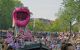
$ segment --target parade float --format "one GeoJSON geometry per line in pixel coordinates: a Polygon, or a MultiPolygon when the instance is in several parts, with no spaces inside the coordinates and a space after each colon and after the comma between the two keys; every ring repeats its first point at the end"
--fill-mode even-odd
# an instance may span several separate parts
{"type": "Polygon", "coordinates": [[[34,40],[32,33],[27,27],[28,24],[30,19],[30,15],[31,13],[27,7],[19,7],[15,8],[12,14],[12,16],[14,31],[13,32],[9,31],[8,31],[6,36],[5,41],[4,43],[8,45],[10,47],[15,48],[13,49],[26,50],[48,50],[50,49],[46,46],[40,43],[35,43],[33,42],[34,40]]]}

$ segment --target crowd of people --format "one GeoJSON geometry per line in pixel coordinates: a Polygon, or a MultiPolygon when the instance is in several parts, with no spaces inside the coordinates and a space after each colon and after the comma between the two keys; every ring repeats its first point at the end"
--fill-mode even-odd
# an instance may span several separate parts
{"type": "Polygon", "coordinates": [[[66,43],[69,43],[75,46],[75,49],[80,50],[80,37],[79,36],[80,36],[80,33],[72,33],[72,35],[71,36],[69,32],[66,32],[64,33],[64,32],[42,33],[42,32],[39,32],[37,33],[37,36],[36,36],[37,38],[35,38],[35,41],[38,41],[39,38],[40,38],[40,42],[46,45],[52,50],[61,50],[62,45],[64,43],[66,44],[66,43]],[[78,38],[78,41],[77,41],[78,38]],[[38,39],[37,38],[38,38],[38,39]]]}
{"type": "MultiPolygon", "coordinates": [[[[73,33],[73,35],[70,36],[70,33],[69,32],[52,32],[52,33],[49,33],[49,32],[38,32],[33,34],[33,36],[31,37],[31,40],[24,40],[24,39],[22,39],[22,38],[18,39],[19,37],[14,38],[12,35],[14,34],[12,32],[8,32],[7,36],[8,38],[4,39],[3,46],[2,46],[3,50],[5,50],[7,48],[9,50],[9,49],[12,49],[15,50],[15,48],[18,50],[18,48],[22,47],[23,48],[26,44],[29,44],[29,43],[41,43],[47,46],[48,48],[50,48],[50,50],[68,50],[69,49],[69,50],[73,50],[72,47],[74,47],[75,50],[80,50],[80,40],[79,40],[80,39],[80,33],[73,33]],[[76,41],[78,39],[78,41],[76,41]],[[70,49],[69,46],[70,46],[70,49]],[[79,42],[78,41],[79,41],[79,42]],[[5,48],[5,49],[4,49],[5,48]],[[68,48],[68,49],[67,48],[68,48]]],[[[26,39],[28,39],[27,37],[26,39]]]]}

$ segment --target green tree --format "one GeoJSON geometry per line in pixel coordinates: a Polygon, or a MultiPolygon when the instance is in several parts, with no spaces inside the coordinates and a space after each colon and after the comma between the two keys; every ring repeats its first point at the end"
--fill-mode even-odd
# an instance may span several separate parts
{"type": "Polygon", "coordinates": [[[21,4],[19,2],[21,1],[15,0],[0,0],[0,29],[7,29],[12,26],[12,12],[13,10],[16,6],[17,5],[21,4]],[[17,4],[18,3],[20,4],[17,4]]]}
{"type": "MultiPolygon", "coordinates": [[[[80,0],[63,0],[63,7],[65,8],[61,9],[59,10],[62,10],[58,13],[59,15],[58,14],[60,21],[60,22],[63,26],[63,30],[69,31],[70,29],[70,22],[72,26],[72,24],[75,20],[75,18],[77,22],[80,23],[80,13],[79,15],[80,11],[80,0]],[[65,30],[65,28],[66,28],[66,29],[65,30]]],[[[75,28],[78,32],[79,30],[79,29],[75,27],[74,26],[73,24],[74,29],[73,27],[72,30],[75,30],[75,28]]]]}
{"type": "Polygon", "coordinates": [[[35,24],[33,19],[32,19],[31,19],[28,25],[28,28],[33,31],[37,32],[38,31],[44,31],[48,32],[52,30],[50,30],[51,25],[47,23],[46,23],[39,19],[35,19],[35,20],[35,24]],[[33,26],[34,25],[36,26],[33,26]]]}

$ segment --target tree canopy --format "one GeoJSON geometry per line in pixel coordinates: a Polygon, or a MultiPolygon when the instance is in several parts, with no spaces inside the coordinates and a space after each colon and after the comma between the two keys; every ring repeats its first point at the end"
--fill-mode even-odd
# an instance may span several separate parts
{"type": "MultiPolygon", "coordinates": [[[[56,26],[56,29],[57,27],[60,28],[62,29],[58,29],[63,31],[66,30],[64,31],[69,31],[71,29],[69,28],[72,26],[72,31],[75,32],[79,31],[80,26],[79,28],[80,22],[80,0],[63,0],[62,6],[64,7],[62,8],[61,8],[59,12],[58,13],[58,19],[59,21],[57,25],[60,25],[59,26],[60,27],[56,26]],[[73,22],[74,23],[74,21],[78,21],[75,23],[75,25],[72,25],[73,22]],[[71,22],[71,25],[70,27],[70,22],[71,22]],[[77,22],[78,24],[77,26],[76,24],[77,22]],[[61,23],[62,24],[60,24],[60,23],[61,23]],[[61,28],[61,26],[62,26],[62,27],[61,28]]],[[[57,21],[56,19],[55,23],[57,21]]],[[[59,30],[57,30],[57,31],[58,31],[59,30]]]]}
{"type": "Polygon", "coordinates": [[[0,29],[9,29],[7,28],[12,27],[12,12],[14,8],[20,6],[21,5],[22,7],[22,3],[18,0],[0,0],[0,29]]]}

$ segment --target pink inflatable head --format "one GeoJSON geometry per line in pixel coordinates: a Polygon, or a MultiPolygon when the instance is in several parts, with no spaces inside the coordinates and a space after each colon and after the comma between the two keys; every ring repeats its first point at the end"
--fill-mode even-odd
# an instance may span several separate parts
{"type": "Polygon", "coordinates": [[[14,9],[13,14],[13,21],[16,21],[13,23],[19,27],[23,27],[27,25],[30,19],[30,12],[28,8],[26,7],[18,7],[14,9]]]}

